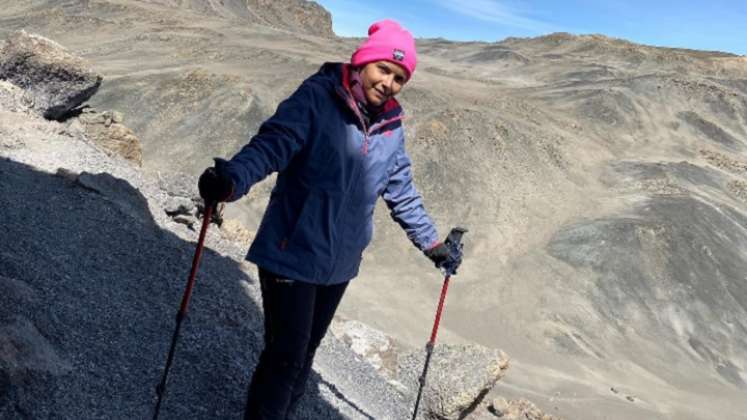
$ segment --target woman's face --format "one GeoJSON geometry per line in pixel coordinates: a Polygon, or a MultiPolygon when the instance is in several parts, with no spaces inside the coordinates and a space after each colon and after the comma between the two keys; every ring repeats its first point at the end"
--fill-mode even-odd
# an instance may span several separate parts
{"type": "Polygon", "coordinates": [[[388,100],[398,94],[406,82],[407,78],[405,70],[400,66],[391,62],[382,60],[366,64],[360,71],[361,80],[366,98],[369,104],[377,107],[382,105],[388,100]]]}

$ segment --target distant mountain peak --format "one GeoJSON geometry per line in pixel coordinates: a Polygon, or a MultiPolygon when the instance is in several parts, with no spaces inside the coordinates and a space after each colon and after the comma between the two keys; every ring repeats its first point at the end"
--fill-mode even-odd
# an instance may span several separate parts
{"type": "Polygon", "coordinates": [[[289,30],[293,32],[298,32],[327,37],[334,37],[331,14],[320,5],[313,1],[303,0],[245,0],[248,9],[258,16],[271,26],[289,30]]]}
{"type": "Polygon", "coordinates": [[[558,32],[535,37],[508,37],[500,43],[513,46],[554,47],[562,47],[570,51],[595,49],[601,52],[619,50],[624,50],[631,52],[669,54],[673,53],[693,56],[695,58],[739,57],[735,54],[717,51],[704,51],[691,49],[655,46],[642,44],[601,34],[573,34],[565,32],[558,32]]]}

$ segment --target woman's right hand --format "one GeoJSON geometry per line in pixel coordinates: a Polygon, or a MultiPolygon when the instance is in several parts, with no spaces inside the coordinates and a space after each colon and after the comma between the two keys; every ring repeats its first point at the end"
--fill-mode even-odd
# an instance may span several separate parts
{"type": "Polygon", "coordinates": [[[229,174],[223,170],[216,160],[216,166],[207,168],[200,177],[198,182],[198,186],[201,197],[208,203],[217,203],[226,201],[233,195],[234,189],[234,184],[232,179],[229,174]]]}

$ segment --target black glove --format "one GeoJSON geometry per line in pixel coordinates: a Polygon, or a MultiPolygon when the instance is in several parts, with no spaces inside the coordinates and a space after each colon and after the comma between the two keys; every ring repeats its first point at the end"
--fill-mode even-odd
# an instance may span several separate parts
{"type": "Polygon", "coordinates": [[[201,197],[208,203],[217,203],[226,201],[233,195],[234,189],[234,184],[232,179],[228,173],[222,168],[226,161],[216,159],[216,165],[206,169],[200,177],[198,182],[198,186],[201,197]]]}
{"type": "Polygon", "coordinates": [[[435,264],[436,268],[441,268],[444,263],[449,259],[450,255],[448,247],[442,242],[440,242],[431,248],[424,251],[425,255],[435,264]]]}

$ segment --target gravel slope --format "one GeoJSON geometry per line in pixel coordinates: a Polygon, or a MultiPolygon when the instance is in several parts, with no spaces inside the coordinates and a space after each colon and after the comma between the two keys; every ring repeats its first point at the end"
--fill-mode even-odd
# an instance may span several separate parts
{"type": "MultiPolygon", "coordinates": [[[[168,193],[123,160],[112,159],[62,124],[35,119],[24,114],[0,112],[0,126],[16,126],[15,137],[4,136],[0,148],[0,207],[4,209],[0,246],[0,355],[0,417],[10,419],[34,418],[125,419],[149,417],[174,323],[174,318],[194,252],[195,233],[171,221],[161,208],[168,193]]],[[[262,323],[257,283],[241,261],[243,252],[210,231],[187,321],[183,325],[162,419],[238,418],[242,411],[246,387],[261,346],[262,323]]],[[[369,365],[355,358],[345,345],[331,338],[325,340],[300,418],[402,418],[403,401],[369,365]]]]}

